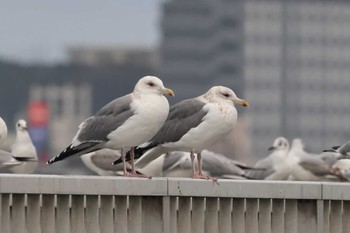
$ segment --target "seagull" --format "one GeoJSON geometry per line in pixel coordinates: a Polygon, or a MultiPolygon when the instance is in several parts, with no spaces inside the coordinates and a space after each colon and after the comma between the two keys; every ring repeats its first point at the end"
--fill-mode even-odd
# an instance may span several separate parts
{"type": "Polygon", "coordinates": [[[289,150],[289,143],[287,139],[283,137],[277,137],[274,141],[272,146],[268,150],[273,152],[269,156],[257,162],[254,167],[262,170],[251,170],[247,172],[245,176],[254,179],[277,180],[287,180],[290,175],[290,167],[287,162],[287,158],[289,150]]]}
{"type": "Polygon", "coordinates": [[[338,159],[344,158],[349,159],[350,157],[350,141],[347,142],[340,146],[333,146],[332,149],[322,151],[325,152],[331,152],[336,154],[338,159]]]}
{"type": "Polygon", "coordinates": [[[155,136],[151,140],[144,144],[139,146],[135,151],[136,156],[138,159],[135,164],[141,168],[165,153],[173,151],[179,151],[190,152],[192,168],[192,178],[209,179],[209,177],[203,175],[202,170],[201,152],[215,143],[230,132],[236,124],[237,120],[237,111],[233,104],[239,104],[244,106],[248,106],[248,102],[237,97],[235,93],[229,88],[222,86],[214,86],[208,90],[205,94],[195,98],[185,100],[176,104],[171,107],[168,117],[164,124],[155,136]],[[195,154],[197,154],[198,166],[198,173],[195,172],[194,162],[195,154]]]}
{"type": "Polygon", "coordinates": [[[12,154],[6,151],[2,150],[0,150],[0,168],[8,168],[22,164],[21,163],[21,162],[15,159],[12,154]]]}
{"type": "Polygon", "coordinates": [[[123,171],[125,176],[139,176],[135,170],[132,152],[131,155],[132,172],[128,174],[126,164],[124,150],[131,148],[131,153],[134,147],[147,141],[155,135],[165,121],[169,111],[169,103],[163,94],[173,96],[174,92],[170,89],[164,87],[163,82],[158,78],[154,76],[145,76],[138,81],[132,93],[116,99],[106,105],[93,116],[87,119],[80,124],[78,131],[71,144],[58,155],[47,162],[49,164],[62,160],[69,156],[86,154],[103,148],[116,149],[121,149],[123,164],[123,171]]]}
{"type": "Polygon", "coordinates": [[[26,120],[20,119],[16,125],[16,138],[14,143],[11,148],[11,154],[16,160],[20,162],[20,164],[16,166],[13,166],[9,168],[13,173],[19,173],[26,174],[34,172],[38,165],[38,159],[36,150],[29,135],[26,120]]]}
{"type": "Polygon", "coordinates": [[[331,169],[333,174],[344,179],[348,181],[350,181],[350,159],[339,159],[341,160],[337,160],[333,165],[331,169]]]}
{"type": "MultiPolygon", "coordinates": [[[[111,163],[117,159],[121,158],[121,155],[120,150],[114,150],[105,148],[105,149],[98,150],[96,151],[81,155],[80,157],[83,163],[91,170],[99,175],[104,176],[112,176],[120,174],[118,173],[122,171],[123,171],[123,164],[119,164],[119,166],[115,166],[111,163]]],[[[127,165],[127,170],[130,169],[127,165]]]]}
{"type": "MultiPolygon", "coordinates": [[[[84,164],[91,170],[97,174],[101,176],[119,176],[123,175],[123,164],[113,165],[111,164],[117,159],[121,159],[122,155],[121,156],[120,150],[114,150],[105,148],[103,149],[88,153],[80,156],[84,164]]],[[[139,169],[135,172],[138,174],[148,176],[161,176],[162,172],[162,167],[164,159],[158,163],[154,161],[143,169],[139,169]]],[[[127,163],[127,171],[131,171],[131,164],[127,163]]]]}
{"type": "Polygon", "coordinates": [[[326,177],[332,174],[331,167],[325,161],[321,156],[314,154],[309,153],[304,151],[304,145],[301,139],[297,138],[293,140],[291,149],[288,155],[288,160],[290,164],[292,176],[297,180],[306,181],[316,181],[327,180],[334,177],[326,177]]]}
{"type": "MultiPolygon", "coordinates": [[[[223,178],[246,179],[244,176],[247,169],[253,169],[245,164],[235,160],[227,158],[225,155],[213,152],[208,150],[203,150],[202,155],[203,173],[209,176],[213,176],[223,178]]],[[[192,167],[189,152],[176,151],[167,153],[164,160],[163,171],[163,176],[188,177],[192,176],[191,169],[192,167]]]]}

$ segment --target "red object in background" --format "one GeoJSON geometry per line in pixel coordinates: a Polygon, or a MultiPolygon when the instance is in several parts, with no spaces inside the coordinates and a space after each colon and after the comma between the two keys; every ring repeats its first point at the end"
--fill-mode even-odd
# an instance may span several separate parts
{"type": "Polygon", "coordinates": [[[33,101],[35,102],[31,102],[28,107],[28,121],[29,125],[34,126],[47,126],[49,119],[49,108],[47,104],[45,102],[41,101],[33,101]]]}

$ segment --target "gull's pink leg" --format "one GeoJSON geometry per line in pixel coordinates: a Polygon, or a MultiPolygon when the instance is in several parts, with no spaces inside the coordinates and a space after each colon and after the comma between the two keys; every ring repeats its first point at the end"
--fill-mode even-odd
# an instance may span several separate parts
{"type": "Polygon", "coordinates": [[[130,154],[131,162],[132,170],[130,174],[128,175],[131,177],[149,178],[149,179],[152,177],[141,174],[138,174],[135,169],[134,159],[135,157],[134,147],[133,146],[130,150],[130,154]]]}
{"type": "Polygon", "coordinates": [[[192,176],[193,178],[196,174],[194,162],[195,156],[194,157],[194,152],[192,151],[191,150],[190,155],[192,167],[192,176]]]}
{"type": "Polygon", "coordinates": [[[198,166],[199,170],[198,168],[198,174],[199,176],[203,176],[202,171],[202,162],[201,153],[198,153],[197,156],[198,166]]]}
{"type": "Polygon", "coordinates": [[[125,154],[123,149],[121,149],[121,152],[123,164],[123,176],[129,176],[129,172],[128,174],[126,164],[125,158],[125,154]]]}
{"type": "Polygon", "coordinates": [[[213,182],[217,182],[217,178],[216,177],[204,176],[202,172],[202,160],[201,153],[199,153],[197,154],[198,168],[198,174],[197,174],[192,178],[203,179],[209,179],[215,181],[213,182]]]}
{"type": "Polygon", "coordinates": [[[135,174],[136,174],[135,170],[134,157],[135,159],[134,147],[131,147],[130,151],[130,155],[132,168],[132,172],[130,173],[135,174]]]}

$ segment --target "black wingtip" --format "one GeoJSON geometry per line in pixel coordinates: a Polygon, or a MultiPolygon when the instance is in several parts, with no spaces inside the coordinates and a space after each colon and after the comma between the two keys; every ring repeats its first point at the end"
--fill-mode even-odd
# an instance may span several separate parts
{"type": "Polygon", "coordinates": [[[95,146],[99,143],[97,142],[86,142],[74,147],[71,145],[69,146],[58,155],[55,157],[47,161],[47,164],[50,165],[58,161],[64,160],[64,159],[73,155],[80,155],[94,151],[99,149],[95,148],[95,146]]]}
{"type": "Polygon", "coordinates": [[[326,150],[321,151],[324,152],[331,152],[336,153],[336,151],[332,149],[328,149],[326,150]]]}
{"type": "Polygon", "coordinates": [[[47,165],[51,165],[51,164],[64,159],[65,158],[61,158],[63,154],[63,152],[64,154],[66,150],[60,153],[60,154],[55,157],[51,159],[46,162],[47,165]]]}
{"type": "MultiPolygon", "coordinates": [[[[135,157],[134,159],[138,159],[149,149],[153,147],[154,146],[148,146],[146,147],[137,147],[134,149],[135,157]]],[[[131,161],[131,158],[130,151],[131,150],[127,151],[125,157],[125,161],[127,162],[131,161]]],[[[114,165],[115,165],[123,162],[124,161],[120,158],[118,159],[111,164],[114,165]]]]}
{"type": "Polygon", "coordinates": [[[116,160],[111,164],[114,165],[118,164],[122,162],[122,159],[118,159],[116,160]]]}

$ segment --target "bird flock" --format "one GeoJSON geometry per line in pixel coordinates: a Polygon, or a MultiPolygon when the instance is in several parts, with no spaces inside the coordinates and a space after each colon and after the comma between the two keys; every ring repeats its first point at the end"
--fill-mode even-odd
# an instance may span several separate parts
{"type": "MultiPolygon", "coordinates": [[[[253,179],[278,180],[318,181],[350,181],[350,159],[349,161],[350,150],[335,150],[337,149],[325,150],[319,154],[315,154],[309,153],[304,150],[304,145],[301,139],[297,138],[293,140],[291,146],[286,138],[282,137],[277,137],[273,143],[272,147],[270,147],[271,153],[270,155],[256,163],[254,168],[257,168],[261,170],[251,170],[247,172],[246,177],[253,179]]],[[[341,146],[335,148],[345,148],[350,149],[350,141],[341,146]]]]}
{"type": "MultiPolygon", "coordinates": [[[[164,95],[174,96],[174,91],[166,87],[160,79],[154,76],[145,76],[138,81],[130,94],[115,99],[103,107],[94,115],[88,118],[79,125],[78,130],[71,143],[60,153],[46,162],[50,165],[72,156],[80,156],[84,164],[90,169],[99,175],[117,175],[131,177],[149,178],[155,176],[165,176],[188,177],[199,179],[210,179],[215,181],[219,178],[234,179],[281,180],[316,181],[350,181],[350,142],[325,150],[319,154],[312,154],[305,151],[303,141],[298,138],[294,139],[291,144],[285,137],[277,137],[270,148],[270,154],[252,166],[230,159],[226,156],[207,150],[213,145],[233,130],[237,122],[237,110],[234,105],[249,106],[248,102],[239,98],[230,88],[222,86],[214,86],[202,95],[176,103],[170,107],[167,99],[164,95]]],[[[19,120],[16,126],[17,136],[10,152],[0,150],[0,166],[9,168],[13,173],[32,173],[37,166],[37,155],[27,130],[27,126],[25,120],[19,120]]],[[[7,126],[0,117],[0,143],[7,137],[7,126]]]]}
{"type": "Polygon", "coordinates": [[[191,99],[184,100],[170,107],[164,94],[173,96],[174,92],[164,86],[162,81],[154,76],[145,76],[138,81],[132,93],[116,99],[107,104],[93,116],[82,122],[77,133],[68,147],[55,157],[49,160],[49,165],[73,155],[80,155],[91,153],[86,163],[91,167],[95,166],[94,162],[100,153],[95,152],[102,149],[120,150],[121,158],[116,160],[113,164],[123,163],[123,176],[140,177],[150,177],[137,171],[136,166],[141,169],[158,160],[163,154],[176,151],[181,151],[190,153],[192,177],[202,179],[217,179],[203,174],[202,151],[214,144],[224,136],[231,132],[237,122],[237,111],[234,105],[239,104],[243,106],[248,106],[248,102],[239,98],[229,87],[215,86],[202,95],[191,99]],[[195,157],[197,157],[198,171],[195,166],[195,157]],[[131,169],[127,164],[130,163],[131,169]]]}

